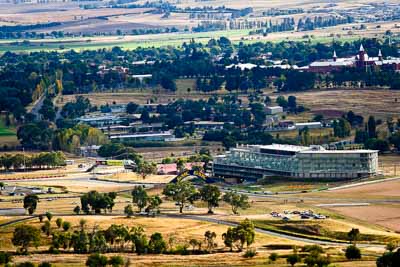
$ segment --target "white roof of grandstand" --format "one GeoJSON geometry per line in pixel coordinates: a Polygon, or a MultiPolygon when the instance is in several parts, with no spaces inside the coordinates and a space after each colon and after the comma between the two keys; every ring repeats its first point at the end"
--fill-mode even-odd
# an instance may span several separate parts
{"type": "Polygon", "coordinates": [[[323,154],[321,153],[330,154],[354,154],[363,153],[380,152],[377,150],[365,150],[361,149],[357,150],[316,150],[308,149],[310,150],[299,151],[299,153],[316,153],[323,154]]]}
{"type": "Polygon", "coordinates": [[[294,152],[298,152],[310,149],[309,147],[303,146],[299,146],[283,144],[273,144],[271,145],[264,145],[258,146],[262,149],[278,150],[283,151],[294,152]]]}

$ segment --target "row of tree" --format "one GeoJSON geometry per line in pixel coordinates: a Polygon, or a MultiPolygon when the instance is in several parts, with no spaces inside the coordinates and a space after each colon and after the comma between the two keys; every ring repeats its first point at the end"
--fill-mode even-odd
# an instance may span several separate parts
{"type": "Polygon", "coordinates": [[[22,170],[45,169],[54,168],[58,167],[65,166],[65,155],[61,152],[42,152],[37,154],[5,154],[0,156],[0,169],[4,169],[6,171],[12,170],[17,171],[22,170]]]}
{"type": "MultiPolygon", "coordinates": [[[[42,232],[46,238],[50,239],[49,244],[49,251],[53,253],[68,252],[72,250],[76,253],[95,253],[118,252],[135,252],[138,254],[160,254],[164,253],[175,254],[194,254],[213,253],[218,246],[215,240],[217,236],[215,232],[210,231],[206,231],[204,235],[204,240],[192,239],[186,244],[176,246],[174,240],[172,239],[166,241],[161,233],[155,232],[148,237],[143,228],[139,226],[129,227],[122,225],[113,224],[106,229],[102,230],[95,226],[89,231],[86,220],[81,219],[78,226],[73,231],[72,224],[59,218],[56,221],[56,228],[52,225],[51,220],[46,220],[42,225],[41,230],[29,224],[21,224],[15,227],[12,239],[12,244],[18,247],[17,253],[27,254],[31,246],[37,247],[43,243],[42,232]],[[187,251],[190,244],[193,248],[191,252],[187,251]]],[[[222,236],[225,246],[232,251],[234,247],[240,251],[254,243],[255,237],[255,232],[253,223],[247,219],[240,223],[235,227],[230,227],[222,236]]]]}

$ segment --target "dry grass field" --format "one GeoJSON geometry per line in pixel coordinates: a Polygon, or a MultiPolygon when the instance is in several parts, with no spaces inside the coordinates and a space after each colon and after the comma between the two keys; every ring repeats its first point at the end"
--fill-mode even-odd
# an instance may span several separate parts
{"type": "Polygon", "coordinates": [[[320,114],[336,112],[346,112],[350,110],[358,114],[362,114],[364,116],[373,115],[378,118],[386,119],[389,115],[394,117],[400,115],[400,91],[394,90],[360,90],[345,89],[341,90],[329,90],[313,91],[297,93],[291,93],[290,95],[296,96],[298,102],[311,109],[312,112],[316,114],[320,114]]]}

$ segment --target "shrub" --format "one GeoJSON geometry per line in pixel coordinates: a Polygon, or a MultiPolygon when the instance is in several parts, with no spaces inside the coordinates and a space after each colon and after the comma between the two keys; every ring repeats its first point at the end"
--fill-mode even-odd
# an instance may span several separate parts
{"type": "Polygon", "coordinates": [[[10,262],[12,258],[11,254],[7,252],[0,252],[0,264],[6,264],[10,262]]]}
{"type": "Polygon", "coordinates": [[[301,262],[301,259],[299,255],[297,254],[292,254],[288,256],[287,259],[287,263],[291,265],[291,266],[295,266],[296,263],[301,262]]]}
{"type": "Polygon", "coordinates": [[[248,249],[243,256],[246,258],[252,258],[257,255],[257,253],[255,249],[248,249]]]}
{"type": "Polygon", "coordinates": [[[276,253],[271,253],[268,258],[270,258],[268,259],[272,262],[275,262],[278,258],[278,254],[276,253]]]}
{"type": "Polygon", "coordinates": [[[107,257],[98,253],[97,253],[89,256],[86,262],[86,266],[93,267],[106,267],[108,260],[107,262],[107,257]]]}
{"type": "Polygon", "coordinates": [[[67,221],[65,221],[62,223],[62,227],[64,231],[68,231],[71,227],[71,223],[67,221]]]}
{"type": "Polygon", "coordinates": [[[58,228],[61,228],[63,220],[61,219],[63,218],[57,218],[56,220],[56,224],[58,228]]]}
{"type": "Polygon", "coordinates": [[[53,265],[51,263],[47,262],[43,262],[39,264],[38,267],[50,267],[53,265]]]}
{"type": "Polygon", "coordinates": [[[155,232],[157,233],[152,234],[152,235],[149,242],[149,248],[150,252],[154,253],[159,254],[163,253],[166,249],[167,246],[165,241],[163,240],[163,236],[159,233],[155,232]]]}
{"type": "Polygon", "coordinates": [[[51,221],[53,217],[52,213],[50,212],[46,212],[45,215],[47,217],[48,221],[51,221]]]}
{"type": "Polygon", "coordinates": [[[361,253],[360,249],[353,245],[351,245],[347,247],[345,253],[346,258],[352,260],[357,259],[361,259],[361,253]]]}
{"type": "Polygon", "coordinates": [[[302,248],[303,253],[304,252],[308,252],[310,253],[312,252],[323,253],[324,251],[322,247],[318,245],[307,245],[302,248]]]}
{"type": "Polygon", "coordinates": [[[400,249],[399,249],[395,252],[386,252],[381,256],[377,259],[376,263],[377,267],[389,267],[400,266],[400,249]]]}
{"type": "Polygon", "coordinates": [[[17,264],[16,267],[35,267],[35,265],[31,262],[24,262],[17,264]]]}
{"type": "Polygon", "coordinates": [[[118,267],[123,265],[124,263],[124,261],[122,257],[120,256],[113,256],[108,260],[108,264],[112,266],[113,267],[118,267]]]}

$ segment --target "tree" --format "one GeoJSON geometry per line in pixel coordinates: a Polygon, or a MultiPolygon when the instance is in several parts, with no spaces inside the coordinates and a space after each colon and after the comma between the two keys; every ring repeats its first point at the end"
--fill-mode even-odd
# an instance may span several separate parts
{"type": "Polygon", "coordinates": [[[73,211],[77,216],[79,214],[81,209],[80,210],[80,206],[76,206],[73,210],[73,211]]]}
{"type": "Polygon", "coordinates": [[[287,259],[287,263],[291,265],[291,266],[295,266],[295,264],[301,262],[301,257],[296,253],[288,255],[287,259]]]}
{"type": "Polygon", "coordinates": [[[376,122],[374,117],[372,116],[370,116],[367,123],[367,127],[368,137],[371,138],[377,138],[376,126],[376,122]]]}
{"type": "Polygon", "coordinates": [[[19,250],[23,253],[27,253],[28,251],[29,246],[33,245],[36,247],[38,247],[40,243],[41,239],[40,232],[37,228],[30,225],[22,224],[15,227],[12,240],[13,245],[22,247],[19,250]]]}
{"type": "Polygon", "coordinates": [[[164,74],[161,78],[160,84],[164,89],[172,91],[176,91],[176,84],[173,78],[171,78],[171,76],[164,74]]]}
{"type": "Polygon", "coordinates": [[[163,191],[164,195],[171,198],[175,201],[176,201],[179,206],[179,210],[181,214],[182,213],[186,203],[192,203],[196,200],[198,196],[195,188],[193,184],[188,181],[179,181],[176,183],[171,183],[166,186],[163,191]]]}
{"type": "Polygon", "coordinates": [[[133,217],[134,212],[132,206],[133,205],[128,204],[130,205],[125,206],[124,211],[125,215],[126,213],[127,218],[131,218],[132,215],[133,217]]]}
{"type": "Polygon", "coordinates": [[[45,222],[42,226],[41,228],[42,232],[46,234],[48,236],[50,236],[51,232],[51,225],[49,221],[45,221],[45,222]]]}
{"type": "Polygon", "coordinates": [[[143,181],[148,175],[152,174],[154,174],[157,172],[157,168],[155,163],[151,163],[144,161],[143,161],[139,163],[137,167],[137,172],[141,174],[143,181]]]}
{"type": "Polygon", "coordinates": [[[37,195],[32,194],[30,195],[25,196],[23,201],[24,205],[23,204],[24,209],[28,210],[29,215],[32,215],[35,211],[37,207],[37,204],[39,199],[37,195]]]}
{"type": "Polygon", "coordinates": [[[35,267],[35,264],[31,262],[27,261],[28,262],[22,262],[15,265],[17,267],[35,267]]]}
{"type": "Polygon", "coordinates": [[[206,185],[200,189],[200,195],[202,200],[206,202],[207,202],[208,208],[208,212],[209,214],[213,214],[213,210],[212,209],[219,206],[219,204],[221,193],[218,187],[213,185],[206,185]]]}
{"type": "Polygon", "coordinates": [[[111,212],[115,204],[114,201],[116,197],[116,193],[114,192],[104,193],[100,193],[96,191],[91,191],[85,194],[84,194],[80,197],[82,210],[86,213],[88,214],[91,210],[95,212],[95,214],[100,214],[103,208],[104,212],[110,211],[111,212]]]}
{"type": "Polygon", "coordinates": [[[176,166],[177,166],[178,173],[182,173],[185,169],[185,160],[181,158],[178,158],[176,162],[176,166]]]}
{"type": "Polygon", "coordinates": [[[135,186],[131,193],[132,197],[132,201],[138,208],[140,213],[142,210],[147,204],[149,198],[146,191],[143,186],[138,185],[140,186],[135,186]]]}
{"type": "Polygon", "coordinates": [[[8,252],[2,252],[1,250],[0,255],[0,264],[5,264],[5,265],[11,261],[12,259],[12,255],[8,252]]]}
{"type": "Polygon", "coordinates": [[[120,256],[111,256],[108,261],[109,262],[107,263],[113,267],[117,267],[122,266],[124,265],[124,261],[122,257],[120,256]]]}
{"type": "Polygon", "coordinates": [[[161,198],[157,195],[155,196],[149,197],[148,202],[148,206],[146,207],[146,211],[148,214],[153,213],[160,213],[159,206],[160,206],[162,202],[161,198]]]}
{"type": "Polygon", "coordinates": [[[355,228],[353,228],[348,232],[347,236],[348,234],[349,241],[353,243],[353,245],[356,245],[357,240],[359,239],[360,233],[359,229],[355,228]]]}
{"type": "Polygon", "coordinates": [[[288,106],[288,101],[286,100],[284,96],[278,96],[276,100],[276,103],[280,106],[284,108],[287,108],[288,106]]]}
{"type": "Polygon", "coordinates": [[[294,96],[289,96],[288,99],[288,107],[292,112],[296,112],[297,108],[297,104],[296,97],[294,96]]]}
{"type": "Polygon", "coordinates": [[[108,263],[107,258],[107,257],[98,253],[94,254],[92,254],[88,257],[86,262],[86,266],[93,267],[106,267],[107,263],[108,263]]]}
{"type": "Polygon", "coordinates": [[[209,253],[212,253],[213,249],[218,246],[217,245],[215,242],[216,234],[215,232],[207,231],[206,231],[204,235],[205,239],[206,248],[209,253]]]}
{"type": "Polygon", "coordinates": [[[378,258],[376,262],[377,267],[395,267],[400,266],[400,250],[399,248],[396,252],[392,252],[388,251],[378,258]]]}
{"type": "Polygon", "coordinates": [[[56,224],[58,228],[61,228],[63,220],[61,219],[63,218],[57,218],[56,220],[56,224]]]}
{"type": "Polygon", "coordinates": [[[245,209],[249,208],[250,206],[249,202],[248,201],[248,196],[243,194],[239,194],[233,191],[232,191],[225,193],[223,197],[223,201],[231,205],[232,212],[235,214],[238,214],[238,208],[245,209]]]}
{"type": "Polygon", "coordinates": [[[359,259],[361,259],[361,252],[359,248],[354,245],[351,245],[347,247],[345,253],[346,258],[350,260],[359,259]]]}
{"type": "Polygon", "coordinates": [[[144,235],[144,230],[142,227],[138,226],[139,227],[132,227],[129,232],[129,238],[130,240],[133,244],[132,249],[134,249],[136,253],[141,254],[145,253],[147,252],[148,244],[147,238],[145,234],[144,235]]]}
{"type": "Polygon", "coordinates": [[[52,213],[50,212],[46,212],[45,215],[49,222],[50,221],[51,221],[53,217],[52,213]]]}
{"type": "Polygon", "coordinates": [[[248,247],[254,242],[255,238],[255,232],[254,225],[250,220],[246,219],[240,223],[237,227],[229,227],[226,233],[223,234],[222,237],[226,246],[230,248],[231,252],[233,250],[233,246],[236,246],[239,251],[242,251],[245,245],[248,247]]]}
{"type": "Polygon", "coordinates": [[[196,239],[192,238],[194,239],[190,239],[189,243],[192,247],[192,250],[195,251],[197,247],[198,247],[200,242],[196,239]]]}
{"type": "Polygon", "coordinates": [[[390,251],[388,252],[393,252],[397,247],[397,245],[395,243],[391,242],[389,242],[386,246],[386,250],[390,251]]]}
{"type": "Polygon", "coordinates": [[[71,223],[67,221],[65,221],[62,223],[62,227],[65,232],[67,232],[71,227],[71,223]]]}
{"type": "Polygon", "coordinates": [[[131,102],[129,102],[126,107],[126,112],[129,114],[134,114],[137,110],[139,106],[138,104],[131,102]]]}
{"type": "Polygon", "coordinates": [[[155,233],[151,235],[148,247],[149,247],[149,251],[153,253],[159,254],[163,253],[166,249],[167,246],[165,241],[164,241],[161,233],[155,232],[157,233],[155,233]]]}
{"type": "Polygon", "coordinates": [[[268,258],[270,262],[275,262],[278,258],[279,257],[277,253],[271,253],[268,258]]]}

